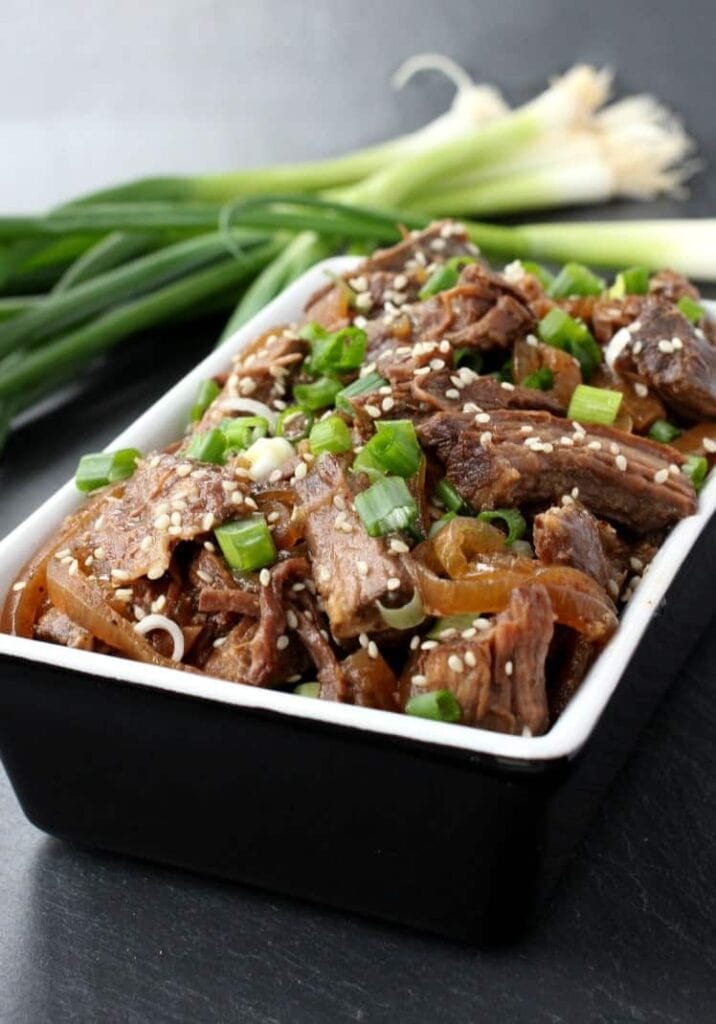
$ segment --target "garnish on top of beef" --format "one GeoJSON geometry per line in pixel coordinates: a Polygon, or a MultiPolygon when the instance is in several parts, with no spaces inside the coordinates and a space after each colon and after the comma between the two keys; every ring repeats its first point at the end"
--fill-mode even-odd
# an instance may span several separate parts
{"type": "Polygon", "coordinates": [[[677,274],[632,268],[608,285],[586,269],[569,263],[555,279],[543,268],[513,263],[497,274],[480,257],[463,225],[442,220],[373,255],[314,294],[298,323],[278,325],[234,356],[224,375],[202,385],[185,435],[162,452],[98,454],[84,458],[76,483],[92,495],[22,571],[4,604],[0,629],[40,640],[330,700],[520,735],[537,735],[549,729],[618,625],[618,610],[634,593],[671,526],[696,510],[696,493],[716,455],[716,346],[696,289],[677,274]]]}

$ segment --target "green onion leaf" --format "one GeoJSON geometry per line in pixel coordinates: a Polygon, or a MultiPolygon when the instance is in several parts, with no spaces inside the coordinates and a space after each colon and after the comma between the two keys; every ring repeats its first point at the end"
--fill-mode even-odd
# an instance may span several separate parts
{"type": "Polygon", "coordinates": [[[708,460],[702,456],[688,455],[682,468],[684,474],[690,478],[697,493],[701,490],[705,481],[709,468],[708,460]]]}
{"type": "Polygon", "coordinates": [[[405,713],[413,716],[451,723],[455,723],[459,721],[462,715],[461,706],[451,691],[444,689],[415,695],[408,700],[405,706],[405,713]]]}
{"type": "Polygon", "coordinates": [[[183,453],[185,457],[203,462],[218,464],[223,463],[227,442],[224,432],[217,427],[207,432],[197,434],[192,437],[189,444],[183,453]]]}
{"type": "Polygon", "coordinates": [[[313,455],[318,455],[324,452],[340,453],[350,450],[352,446],[351,432],[341,417],[337,415],[332,415],[327,418],[318,422],[312,427],[309,438],[309,445],[313,455]]]}
{"type": "Polygon", "coordinates": [[[570,316],[556,306],[538,324],[538,336],[547,344],[568,352],[578,360],[583,377],[587,382],[601,361],[602,355],[601,350],[584,323],[570,316]]]}
{"type": "Polygon", "coordinates": [[[546,292],[550,288],[554,280],[554,275],[542,265],[538,263],[530,261],[521,261],[524,271],[536,277],[543,288],[546,292]]]}
{"type": "Polygon", "coordinates": [[[506,546],[510,546],[513,542],[522,538],[526,531],[526,521],[518,509],[496,509],[494,510],[486,510],[479,513],[476,519],[487,522],[500,521],[504,523],[507,528],[508,533],[505,541],[506,546]]]}
{"type": "Polygon", "coordinates": [[[567,412],[567,418],[585,423],[597,423],[607,425],[613,424],[616,420],[623,396],[621,392],[592,387],[585,385],[578,385],[573,392],[567,412]]]}
{"type": "Polygon", "coordinates": [[[675,439],[680,436],[681,432],[679,428],[667,421],[662,419],[657,419],[652,425],[647,435],[653,440],[661,443],[668,444],[675,439]]]}
{"type": "Polygon", "coordinates": [[[360,455],[365,457],[361,463],[404,478],[412,477],[418,470],[422,457],[422,453],[412,420],[396,420],[376,423],[376,433],[364,447],[360,455]]]}
{"type": "Polygon", "coordinates": [[[697,324],[705,317],[705,311],[701,305],[688,296],[682,296],[677,303],[678,308],[690,323],[697,324]]]}
{"type": "Polygon", "coordinates": [[[377,390],[387,384],[387,381],[374,371],[362,377],[360,377],[344,388],[337,395],[335,401],[336,408],[345,413],[351,416],[353,415],[353,408],[351,404],[351,399],[377,390]]]}
{"type": "Polygon", "coordinates": [[[230,568],[244,572],[254,571],[272,565],[276,560],[277,554],[273,538],[263,515],[254,515],[249,518],[226,523],[215,530],[215,535],[224,556],[230,568]]]}
{"type": "Polygon", "coordinates": [[[129,448],[107,453],[93,453],[82,456],[79,462],[75,477],[75,483],[78,490],[86,493],[109,484],[119,482],[132,476],[135,470],[137,460],[141,458],[141,452],[133,448],[129,448]]]}
{"type": "Polygon", "coordinates": [[[314,375],[338,375],[350,372],[359,368],[363,362],[368,339],[364,330],[354,327],[347,327],[333,333],[327,331],[315,322],[305,326],[300,333],[301,338],[310,342],[311,354],[304,364],[304,368],[314,375]]]}
{"type": "Polygon", "coordinates": [[[440,530],[457,516],[457,512],[453,511],[449,511],[439,519],[434,522],[431,526],[428,535],[430,539],[434,538],[440,530]]]}
{"type": "Polygon", "coordinates": [[[618,299],[622,298],[628,294],[647,294],[649,285],[649,273],[646,267],[636,266],[624,270],[617,274],[613,285],[609,290],[610,297],[618,299]]]}
{"type": "Polygon", "coordinates": [[[312,383],[308,384],[295,384],[294,389],[294,396],[300,407],[306,410],[314,412],[333,405],[336,397],[342,388],[341,382],[331,377],[321,377],[312,383]]]}
{"type": "Polygon", "coordinates": [[[448,637],[456,632],[460,633],[466,629],[473,628],[475,620],[478,616],[474,613],[467,613],[441,617],[436,620],[426,635],[428,639],[442,639],[447,632],[448,637]]]}
{"type": "Polygon", "coordinates": [[[431,297],[445,290],[455,287],[458,281],[461,269],[465,266],[476,262],[474,258],[467,256],[456,256],[436,268],[419,293],[419,298],[423,300],[431,297]]]}
{"type": "Polygon", "coordinates": [[[294,444],[308,436],[313,425],[314,419],[313,415],[309,412],[296,405],[288,408],[281,412],[277,419],[275,431],[276,436],[283,437],[294,444]]]}
{"type": "Polygon", "coordinates": [[[461,494],[457,491],[447,478],[442,478],[436,486],[433,497],[449,511],[456,513],[467,510],[468,506],[461,494]]]}
{"type": "Polygon", "coordinates": [[[195,422],[200,420],[210,405],[220,393],[220,386],[212,379],[207,379],[201,383],[197,395],[195,402],[192,407],[190,413],[190,422],[195,422]]]}
{"type": "Polygon", "coordinates": [[[596,275],[588,268],[580,263],[568,262],[563,267],[548,289],[548,295],[553,298],[562,298],[572,296],[586,296],[599,294],[605,289],[605,281],[596,275]]]}
{"type": "Polygon", "coordinates": [[[392,532],[409,528],[417,519],[418,515],[417,505],[404,480],[400,477],[386,477],[376,481],[366,490],[357,495],[354,502],[356,510],[370,536],[382,536],[392,532]]]}
{"type": "Polygon", "coordinates": [[[226,446],[231,449],[245,450],[260,438],[267,437],[269,432],[269,422],[262,416],[249,416],[223,420],[220,427],[225,436],[226,446]]]}
{"type": "Polygon", "coordinates": [[[529,374],[520,382],[520,386],[531,389],[546,391],[551,389],[554,384],[554,374],[549,368],[543,367],[529,374]]]}
{"type": "Polygon", "coordinates": [[[356,455],[351,468],[352,472],[357,473],[361,472],[367,475],[369,479],[373,482],[384,477],[385,473],[382,464],[380,464],[367,445],[356,455]]]}
{"type": "Polygon", "coordinates": [[[301,683],[295,687],[293,692],[298,695],[316,698],[320,696],[320,683],[315,681],[301,683]]]}

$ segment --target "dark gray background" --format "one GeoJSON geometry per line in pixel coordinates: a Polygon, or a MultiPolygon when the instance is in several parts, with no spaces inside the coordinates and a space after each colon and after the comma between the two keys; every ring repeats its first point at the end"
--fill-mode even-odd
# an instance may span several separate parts
{"type": "MultiPolygon", "coordinates": [[[[699,1022],[713,1019],[714,939],[714,678],[716,639],[712,630],[694,654],[613,789],[537,931],[510,950],[477,951],[248,890],[103,855],[90,855],[45,838],[24,820],[0,768],[0,1021],[4,1024],[63,1024],[67,1022],[360,1021],[699,1022]]],[[[387,88],[390,70],[413,51],[443,50],[518,101],[540,88],[546,78],[579,58],[615,66],[621,90],[651,90],[683,112],[711,165],[716,161],[711,13],[706,2],[601,2],[469,0],[299,3],[143,2],[4,0],[0,14],[0,203],[7,211],[42,207],[90,187],[142,172],[213,169],[335,152],[407,130],[440,111],[451,95],[444,83],[426,75],[398,96],[387,88]]],[[[79,452],[102,446],[200,357],[212,340],[206,329],[186,335],[163,332],[125,346],[72,402],[18,431],[0,465],[0,535],[7,531],[72,472],[79,452]]],[[[711,172],[696,179],[689,204],[659,203],[658,213],[715,214],[716,176],[711,172]]],[[[450,850],[442,864],[425,865],[426,879],[450,868],[450,850]]]]}

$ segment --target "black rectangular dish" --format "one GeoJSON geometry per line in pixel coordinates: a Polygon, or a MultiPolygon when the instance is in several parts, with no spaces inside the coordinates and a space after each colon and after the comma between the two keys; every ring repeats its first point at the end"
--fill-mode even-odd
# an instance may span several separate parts
{"type": "MultiPolygon", "coordinates": [[[[0,634],[0,754],[24,811],[36,826],[59,838],[240,881],[471,941],[511,937],[534,915],[585,830],[588,820],[649,716],[713,614],[716,531],[710,521],[716,502],[716,480],[702,491],[699,513],[682,521],[666,541],[622,617],[621,626],[556,724],[544,736],[512,736],[260,689],[0,634]]],[[[343,272],[356,261],[335,258],[309,272],[173,389],[110,447],[162,446],[178,433],[199,381],[223,369],[230,355],[274,323],[292,320],[329,270],[343,272]]],[[[80,501],[71,482],[0,544],[0,590],[5,589],[35,548],[80,501]]]]}

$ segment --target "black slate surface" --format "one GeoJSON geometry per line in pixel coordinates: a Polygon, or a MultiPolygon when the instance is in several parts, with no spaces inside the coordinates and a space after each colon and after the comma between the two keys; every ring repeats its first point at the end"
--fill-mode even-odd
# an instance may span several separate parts
{"type": "MultiPolygon", "coordinates": [[[[0,1021],[4,1024],[62,1024],[66,1022],[361,1021],[700,1022],[713,1019],[715,906],[714,763],[716,636],[712,630],[694,653],[614,787],[537,930],[511,949],[478,951],[264,894],[110,856],[90,854],[45,838],[24,820],[0,770],[0,1021]]],[[[74,2],[37,32],[56,62],[32,69],[50,107],[54,73],[63,88],[93,64],[92,95],[111,98],[132,117],[167,91],[168,65],[174,60],[177,78],[193,80],[198,112],[221,98],[240,126],[234,162],[313,155],[394,134],[437,112],[450,94],[443,84],[424,78],[399,99],[386,93],[387,74],[408,53],[428,49],[447,51],[484,79],[497,82],[516,100],[535,90],[547,75],[579,58],[618,67],[621,87],[652,90],[684,112],[706,158],[716,163],[711,16],[706,3],[600,3],[541,2],[349,3],[246,5],[186,2],[145,15],[99,2],[94,17],[107,19],[104,36],[91,26],[96,53],[76,41],[83,8],[74,2]],[[116,99],[115,68],[125,66],[125,98],[116,99]]],[[[0,464],[0,535],[6,532],[71,473],[79,453],[105,444],[209,348],[210,330],[158,333],[130,344],[95,373],[83,393],[17,432],[0,464]]],[[[3,117],[14,101],[13,75],[23,61],[12,35],[21,15],[9,4],[0,45],[3,117]]],[[[712,171],[697,178],[688,205],[660,201],[653,214],[714,214],[716,178],[712,171]]],[[[435,872],[450,871],[450,850],[443,863],[425,865],[426,886],[435,872]]],[[[147,143],[147,168],[159,169],[162,156],[147,143]]],[[[634,212],[622,205],[611,216],[634,212]]]]}

